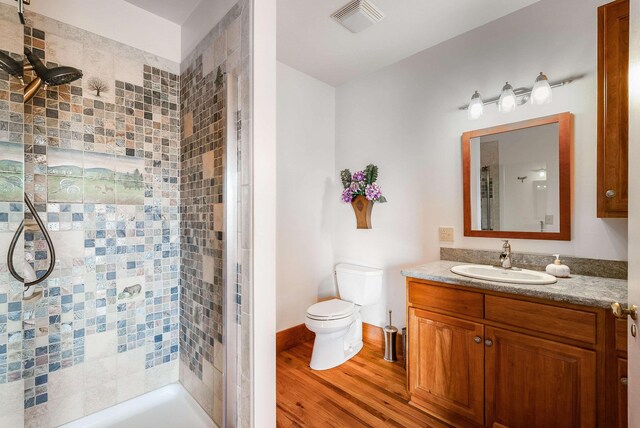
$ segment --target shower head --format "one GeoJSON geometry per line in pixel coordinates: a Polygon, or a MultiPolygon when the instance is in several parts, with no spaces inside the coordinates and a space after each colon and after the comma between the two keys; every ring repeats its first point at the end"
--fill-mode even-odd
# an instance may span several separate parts
{"type": "Polygon", "coordinates": [[[8,55],[0,51],[0,68],[9,74],[21,80],[22,82],[23,76],[23,65],[19,62],[15,60],[8,55]]]}
{"type": "Polygon", "coordinates": [[[70,83],[81,78],[84,74],[79,70],[72,67],[63,66],[52,68],[47,68],[38,57],[33,54],[29,49],[25,48],[25,54],[29,62],[32,66],[37,76],[48,86],[56,86],[70,83]]]}
{"type": "Polygon", "coordinates": [[[63,66],[52,68],[47,68],[38,57],[33,54],[28,48],[25,48],[25,54],[37,77],[32,80],[27,86],[24,91],[24,101],[25,103],[32,99],[37,93],[42,85],[49,86],[56,86],[70,83],[82,77],[82,72],[76,68],[63,66]]]}

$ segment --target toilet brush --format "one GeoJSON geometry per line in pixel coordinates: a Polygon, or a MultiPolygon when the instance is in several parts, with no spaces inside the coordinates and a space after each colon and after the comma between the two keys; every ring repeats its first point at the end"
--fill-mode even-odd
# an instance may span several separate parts
{"type": "Polygon", "coordinates": [[[384,359],[386,361],[393,362],[397,361],[396,346],[396,342],[398,330],[395,326],[392,325],[392,321],[391,317],[393,311],[389,310],[389,325],[384,327],[385,350],[384,359]]]}

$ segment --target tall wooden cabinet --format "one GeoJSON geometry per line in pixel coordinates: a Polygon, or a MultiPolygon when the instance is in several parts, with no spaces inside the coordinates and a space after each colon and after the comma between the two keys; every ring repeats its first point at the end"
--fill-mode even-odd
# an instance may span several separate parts
{"type": "Polygon", "coordinates": [[[618,0],[599,7],[598,12],[598,125],[597,136],[598,140],[597,151],[597,216],[603,218],[627,217],[628,208],[628,79],[629,47],[629,0],[618,0]]]}
{"type": "Polygon", "coordinates": [[[569,427],[626,427],[626,387],[623,380],[626,375],[626,343],[622,342],[625,329],[607,309],[574,305],[411,278],[407,278],[408,349],[407,356],[407,384],[412,404],[457,427],[527,428],[569,427]]]}

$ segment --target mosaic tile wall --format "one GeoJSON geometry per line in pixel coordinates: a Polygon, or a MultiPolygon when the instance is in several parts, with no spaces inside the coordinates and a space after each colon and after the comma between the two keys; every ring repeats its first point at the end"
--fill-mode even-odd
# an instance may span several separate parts
{"type": "MultiPolygon", "coordinates": [[[[107,407],[178,379],[179,319],[180,222],[179,203],[180,81],[176,64],[163,69],[164,59],[144,65],[139,58],[149,59],[149,55],[128,56],[126,67],[115,67],[116,54],[131,49],[105,39],[96,44],[96,36],[31,13],[21,39],[50,66],[61,64],[83,68],[84,80],[42,91],[18,113],[19,97],[11,90],[15,80],[0,72],[0,248],[5,248],[22,215],[20,172],[9,164],[21,150],[24,155],[24,187],[47,225],[57,249],[57,268],[32,300],[22,300],[22,286],[8,275],[5,254],[0,261],[0,406],[1,426],[34,426],[54,426],[107,407]],[[99,97],[90,91],[86,81],[93,76],[102,78],[110,88],[99,97]],[[15,396],[17,391],[23,399],[20,408],[5,398],[15,396]]],[[[38,273],[47,270],[49,255],[41,232],[29,225],[28,214],[23,256],[38,273]]],[[[14,22],[16,10],[0,5],[0,25],[14,22]]]]}
{"type": "Polygon", "coordinates": [[[237,396],[229,398],[238,402],[236,426],[251,426],[251,298],[251,145],[250,128],[240,124],[250,123],[251,107],[250,89],[251,75],[251,1],[240,0],[210,32],[181,64],[181,112],[183,120],[181,151],[182,174],[181,179],[182,257],[184,269],[181,273],[181,355],[180,380],[217,423],[221,421],[223,385],[221,380],[223,353],[227,352],[222,334],[224,295],[222,251],[225,239],[237,240],[238,254],[228,255],[239,260],[234,274],[236,291],[227,297],[235,302],[233,318],[237,327],[229,330],[238,332],[237,349],[231,351],[237,362],[237,396]],[[229,135],[237,139],[238,208],[237,235],[224,237],[224,165],[229,135]],[[232,92],[237,100],[237,109],[228,112],[226,95],[232,92]],[[229,114],[237,124],[233,130],[225,129],[229,114]]]}
{"type": "MultiPolygon", "coordinates": [[[[223,386],[222,379],[224,350],[223,345],[223,309],[225,293],[223,280],[224,246],[224,201],[226,133],[226,89],[224,71],[227,66],[227,52],[234,53],[239,50],[239,38],[232,34],[233,30],[223,32],[208,47],[208,52],[198,56],[184,67],[181,74],[181,103],[182,125],[181,158],[181,254],[182,258],[180,307],[181,311],[180,329],[181,379],[184,385],[218,424],[222,424],[223,386]]],[[[239,27],[237,16],[231,25],[239,27]]],[[[214,31],[220,33],[217,26],[214,31]]]]}
{"type": "Polygon", "coordinates": [[[181,250],[183,268],[181,272],[181,343],[182,355],[188,358],[189,369],[202,378],[202,357],[213,364],[213,349],[216,343],[222,343],[222,314],[223,284],[222,271],[224,238],[223,209],[225,130],[224,87],[221,68],[219,74],[214,71],[203,77],[201,56],[198,61],[181,75],[182,114],[189,119],[183,121],[183,137],[181,147],[181,250]],[[221,80],[215,83],[217,74],[221,80]]]}

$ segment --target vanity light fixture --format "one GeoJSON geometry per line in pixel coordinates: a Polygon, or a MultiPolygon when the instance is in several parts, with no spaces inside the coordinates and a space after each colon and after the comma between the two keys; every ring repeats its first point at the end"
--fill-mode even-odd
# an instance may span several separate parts
{"type": "Polygon", "coordinates": [[[514,88],[507,82],[503,87],[500,96],[483,100],[480,96],[479,92],[475,91],[471,98],[471,102],[467,105],[459,107],[459,110],[468,110],[468,119],[472,120],[480,118],[484,112],[484,106],[491,104],[497,104],[499,111],[504,112],[514,111],[517,107],[525,104],[529,101],[535,105],[540,105],[552,102],[552,89],[558,87],[563,86],[584,77],[584,75],[573,76],[569,78],[553,82],[549,82],[547,76],[542,72],[539,73],[532,88],[522,87],[514,88]]]}
{"type": "Polygon", "coordinates": [[[477,119],[483,115],[484,109],[484,104],[480,94],[477,90],[476,90],[472,97],[467,109],[468,113],[468,117],[471,121],[477,119]]]}
{"type": "Polygon", "coordinates": [[[552,90],[549,84],[547,76],[542,72],[540,72],[535,81],[531,94],[531,103],[535,105],[540,105],[550,103],[552,100],[552,90]]]}
{"type": "Polygon", "coordinates": [[[502,89],[500,97],[498,101],[498,108],[500,112],[504,113],[513,111],[516,109],[517,101],[516,95],[514,91],[512,86],[507,82],[502,89]]]}

